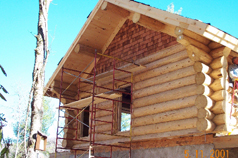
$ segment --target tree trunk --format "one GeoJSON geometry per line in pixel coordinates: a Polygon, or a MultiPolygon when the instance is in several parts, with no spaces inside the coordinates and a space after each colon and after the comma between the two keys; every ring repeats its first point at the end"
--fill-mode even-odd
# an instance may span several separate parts
{"type": "Polygon", "coordinates": [[[37,157],[35,150],[35,144],[37,131],[41,131],[42,126],[43,110],[43,90],[44,86],[45,70],[45,64],[46,64],[49,53],[47,43],[48,43],[47,34],[48,33],[47,29],[48,11],[49,5],[51,0],[39,0],[39,5],[38,34],[35,36],[37,40],[37,45],[35,51],[35,61],[33,73],[33,85],[32,83],[33,89],[33,96],[31,104],[31,120],[30,135],[28,145],[28,150],[27,157],[32,158],[37,157]]]}

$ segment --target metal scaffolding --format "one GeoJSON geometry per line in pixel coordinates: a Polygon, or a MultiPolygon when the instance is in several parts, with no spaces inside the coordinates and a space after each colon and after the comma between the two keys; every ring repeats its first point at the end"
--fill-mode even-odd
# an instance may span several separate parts
{"type": "Polygon", "coordinates": [[[117,145],[113,144],[102,143],[96,139],[96,134],[113,136],[117,136],[114,131],[114,126],[115,120],[113,120],[115,112],[114,107],[116,102],[120,102],[124,104],[130,104],[130,114],[132,113],[132,109],[131,102],[132,104],[133,82],[133,73],[125,70],[116,68],[116,61],[131,63],[137,66],[141,66],[140,65],[117,58],[99,53],[95,50],[94,66],[93,73],[87,73],[83,71],[79,71],[66,68],[62,67],[60,87],[60,92],[58,114],[58,120],[56,141],[55,156],[56,157],[60,150],[69,150],[74,151],[75,158],[77,157],[77,151],[83,151],[80,157],[88,152],[89,157],[102,158],[104,157],[96,156],[95,149],[96,148],[101,146],[110,148],[110,156],[107,158],[112,158],[113,148],[122,148],[130,150],[128,154],[131,158],[131,130],[132,124],[130,118],[130,130],[129,143],[125,144],[121,144],[117,145]],[[96,82],[97,77],[96,73],[97,57],[98,55],[113,59],[112,83],[112,88],[105,87],[97,85],[96,82]],[[73,97],[65,95],[64,94],[68,89],[78,78],[78,91],[77,89],[78,100],[80,100],[80,93],[82,92],[91,94],[92,101],[87,105],[84,106],[84,108],[78,108],[66,106],[62,106],[61,103],[62,99],[77,101],[73,97]],[[125,102],[121,100],[110,98],[105,97],[97,94],[96,89],[103,89],[108,91],[105,93],[117,93],[130,95],[131,101],[129,102],[125,102]],[[87,149],[83,148],[78,148],[76,149],[64,147],[58,147],[58,141],[59,139],[63,140],[67,140],[79,142],[84,142],[89,144],[89,147],[87,149]],[[110,124],[111,128],[110,133],[100,132],[96,131],[97,122],[102,122],[105,124],[110,124]],[[88,141],[78,136],[80,132],[79,124],[81,124],[88,127],[89,131],[88,130],[89,137],[88,141]],[[112,109],[104,109],[97,106],[98,102],[96,102],[97,98],[105,101],[109,100],[112,101],[112,109]],[[111,121],[106,121],[96,117],[96,113],[100,111],[106,111],[111,113],[111,121]],[[129,85],[131,88],[130,93],[115,88],[115,82],[122,82],[129,85]],[[59,136],[65,129],[75,130],[75,138],[64,138],[59,136]],[[65,73],[76,78],[63,90],[63,77],[65,73]],[[131,77],[131,82],[126,81],[116,78],[117,72],[129,74],[131,77]],[[89,124],[85,124],[79,117],[82,112],[86,112],[90,113],[89,124]],[[80,83],[92,84],[92,88],[92,92],[84,91],[80,89],[80,83]],[[67,110],[72,110],[77,111],[77,115],[73,116],[68,113],[64,116],[60,116],[60,111],[67,110]],[[64,127],[60,127],[59,124],[60,118],[64,118],[70,120],[64,127]],[[91,80],[80,77],[81,74],[85,74],[93,76],[91,80]],[[72,122],[76,122],[76,128],[68,127],[72,122]],[[89,107],[89,111],[85,109],[89,107]],[[75,75],[76,72],[80,75],[75,75]],[[73,74],[69,72],[75,72],[73,74]]]}

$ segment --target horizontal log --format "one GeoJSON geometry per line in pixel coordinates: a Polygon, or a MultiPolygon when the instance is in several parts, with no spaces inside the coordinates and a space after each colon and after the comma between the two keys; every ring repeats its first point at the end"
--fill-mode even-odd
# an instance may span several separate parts
{"type": "MultiPolygon", "coordinates": [[[[96,112],[96,117],[100,117],[107,116],[111,115],[111,112],[109,111],[101,110],[96,112]]],[[[110,109],[105,109],[108,110],[112,110],[112,108],[108,108],[110,109]]]]}
{"type": "Polygon", "coordinates": [[[224,90],[228,90],[229,86],[229,82],[223,78],[219,78],[215,80],[214,81],[209,87],[214,91],[224,90]]]}
{"type": "Polygon", "coordinates": [[[215,128],[215,124],[211,121],[207,119],[203,118],[202,119],[198,119],[197,122],[196,126],[199,131],[204,132],[212,132],[215,128]]]}
{"type": "Polygon", "coordinates": [[[165,112],[152,115],[144,116],[145,117],[134,118],[132,121],[132,126],[135,127],[140,126],[153,124],[165,122],[169,122],[172,121],[185,119],[197,117],[198,111],[198,109],[197,108],[193,106],[194,107],[190,107],[176,110],[170,111],[165,112]]]}
{"type": "Polygon", "coordinates": [[[228,119],[227,122],[229,125],[230,126],[236,126],[237,125],[237,121],[236,117],[230,116],[228,114],[228,116],[225,114],[219,114],[215,116],[212,121],[217,125],[227,124],[226,123],[226,119],[228,119]]]}
{"type": "Polygon", "coordinates": [[[168,82],[161,84],[155,85],[142,89],[135,91],[134,92],[133,98],[135,99],[138,98],[154,94],[170,90],[185,86],[190,85],[195,83],[195,75],[190,76],[186,77],[183,78],[168,82]]]}
{"type": "Polygon", "coordinates": [[[226,57],[222,56],[222,57],[217,58],[212,61],[210,65],[211,68],[214,69],[223,68],[221,67],[225,68],[229,65],[228,64],[226,57]]]}
{"type": "Polygon", "coordinates": [[[218,90],[220,91],[216,91],[210,96],[212,100],[217,101],[227,100],[228,98],[228,92],[224,90],[218,90]]]}
{"type": "Polygon", "coordinates": [[[216,129],[215,127],[214,132],[219,133],[221,133],[228,134],[226,125],[224,124],[216,126],[216,129]]]}
{"type": "Polygon", "coordinates": [[[142,126],[137,127],[133,127],[132,130],[132,135],[135,136],[149,134],[158,133],[174,131],[180,130],[187,129],[195,128],[196,126],[197,118],[192,118],[188,119],[180,120],[168,122],[155,124],[142,126]]]}
{"type": "MultiPolygon", "coordinates": [[[[129,137],[130,133],[128,133],[128,136],[123,136],[125,135],[119,136],[119,133],[115,135],[105,134],[99,134],[95,133],[95,138],[96,142],[108,140],[123,139],[121,138],[126,139],[124,138],[129,139],[126,141],[129,141],[130,138],[129,137]]],[[[124,132],[123,133],[124,135],[124,132]]]]}
{"type": "Polygon", "coordinates": [[[194,64],[195,63],[188,58],[181,60],[173,63],[162,66],[148,71],[144,73],[139,74],[134,77],[134,82],[137,82],[157,76],[162,75],[166,73],[167,73],[180,69],[184,67],[186,67],[190,66],[194,64]]]}
{"type": "Polygon", "coordinates": [[[199,62],[195,62],[193,66],[195,71],[195,72],[199,73],[199,72],[207,74],[209,74],[213,71],[212,70],[210,67],[203,63],[199,62]]]}
{"type": "Polygon", "coordinates": [[[223,56],[228,57],[231,51],[231,49],[227,47],[218,47],[220,48],[213,49],[210,53],[210,55],[214,58],[218,58],[223,56]]]}
{"type": "Polygon", "coordinates": [[[132,114],[132,118],[140,117],[143,116],[150,115],[158,113],[180,109],[193,106],[195,104],[195,100],[197,96],[192,96],[188,97],[182,98],[175,100],[169,101],[160,103],[147,106],[138,108],[134,108],[133,106],[132,114]]]}
{"type": "Polygon", "coordinates": [[[111,124],[105,124],[101,125],[95,126],[95,131],[98,132],[110,132],[111,130],[111,124]]]}
{"type": "Polygon", "coordinates": [[[225,76],[227,76],[227,72],[225,68],[219,68],[214,70],[209,74],[212,78],[216,79],[221,78],[225,76]]]}
{"type": "Polygon", "coordinates": [[[225,113],[225,110],[226,104],[229,104],[224,100],[220,101],[217,101],[214,106],[210,109],[214,114],[221,114],[225,113]]]}
{"type": "Polygon", "coordinates": [[[214,118],[215,115],[210,111],[211,110],[201,108],[199,109],[198,110],[198,118],[205,118],[210,120],[214,118]]]}
{"type": "Polygon", "coordinates": [[[170,47],[163,49],[153,54],[137,60],[136,63],[139,64],[145,65],[146,67],[150,67],[147,64],[151,63],[157,60],[170,56],[179,52],[185,50],[185,47],[180,44],[175,44],[177,45],[174,45],[170,47]]]}
{"type": "Polygon", "coordinates": [[[177,26],[174,30],[175,35],[179,36],[180,35],[185,35],[196,40],[197,41],[206,45],[208,45],[210,42],[210,40],[206,38],[191,31],[177,26]]]}
{"type": "Polygon", "coordinates": [[[113,107],[113,101],[110,100],[97,104],[97,108],[108,109],[113,107]]]}
{"type": "Polygon", "coordinates": [[[191,44],[192,45],[204,51],[205,52],[209,53],[211,51],[209,47],[208,47],[204,44],[197,41],[196,40],[185,35],[178,35],[177,40],[177,42],[181,43],[182,45],[187,46],[191,44]]]}
{"type": "Polygon", "coordinates": [[[96,120],[96,125],[109,124],[108,122],[112,122],[112,115],[107,115],[109,116],[97,117],[96,119],[97,121],[96,120]],[[106,122],[101,122],[103,121],[108,121],[106,122]]]}
{"type": "Polygon", "coordinates": [[[219,114],[215,116],[212,121],[217,125],[220,125],[225,124],[226,120],[226,115],[224,114],[219,114]]]}
{"type": "Polygon", "coordinates": [[[150,63],[148,63],[145,65],[147,70],[147,71],[152,69],[160,67],[164,65],[170,64],[184,59],[188,58],[187,51],[185,50],[178,52],[169,56],[159,59],[150,63]]]}
{"type": "Polygon", "coordinates": [[[195,128],[190,128],[192,129],[187,129],[174,131],[159,133],[149,134],[143,135],[133,136],[132,140],[134,141],[149,140],[147,139],[153,140],[151,139],[166,138],[171,138],[181,136],[186,136],[193,135],[197,133],[201,133],[195,128]]]}
{"type": "Polygon", "coordinates": [[[202,108],[205,109],[203,108],[210,109],[213,107],[214,103],[212,99],[207,96],[203,95],[198,95],[195,101],[195,105],[198,109],[202,108]]]}
{"type": "Polygon", "coordinates": [[[212,62],[212,58],[209,54],[202,50],[197,48],[196,47],[192,45],[190,45],[186,46],[186,47],[188,54],[188,55],[191,60],[196,62],[197,61],[207,64],[208,64],[212,62]]]}
{"type": "Polygon", "coordinates": [[[190,76],[195,74],[195,72],[192,66],[191,66],[184,68],[168,73],[158,76],[152,78],[139,82],[135,83],[134,86],[134,90],[136,90],[151,86],[160,84],[171,81],[185,77],[190,76]]]}
{"type": "Polygon", "coordinates": [[[195,85],[188,85],[190,86],[186,86],[172,90],[167,91],[160,93],[148,96],[141,98],[135,99],[133,102],[133,107],[140,107],[154,104],[162,102],[164,102],[172,100],[186,97],[194,95],[196,95],[196,90],[197,86],[195,85]]]}
{"type": "Polygon", "coordinates": [[[224,46],[220,44],[221,43],[213,42],[214,41],[210,42],[208,46],[209,46],[210,49],[213,49],[211,50],[224,46]]]}
{"type": "Polygon", "coordinates": [[[73,110],[65,109],[64,116],[67,117],[74,118],[76,116],[75,111],[77,110],[73,110]]]}
{"type": "Polygon", "coordinates": [[[237,121],[236,117],[230,116],[225,115],[227,114],[218,114],[217,116],[216,114],[212,121],[217,125],[221,125],[226,124],[226,119],[228,119],[227,122],[228,125],[229,123],[229,126],[236,126],[237,125],[237,121]]]}
{"type": "Polygon", "coordinates": [[[201,95],[210,96],[214,93],[213,92],[208,86],[204,85],[198,85],[196,90],[198,95],[201,95]]]}
{"type": "Polygon", "coordinates": [[[212,84],[213,80],[210,76],[204,73],[200,72],[196,74],[196,79],[195,77],[196,83],[196,84],[201,85],[199,84],[203,85],[207,85],[208,86],[212,84]]]}
{"type": "Polygon", "coordinates": [[[76,130],[72,129],[64,128],[63,131],[65,133],[67,133],[75,135],[76,130]]]}
{"type": "Polygon", "coordinates": [[[65,148],[70,149],[79,141],[75,141],[63,139],[62,142],[62,147],[65,148]]]}
{"type": "Polygon", "coordinates": [[[75,134],[68,133],[64,133],[64,138],[73,139],[77,138],[76,137],[75,134]]]}

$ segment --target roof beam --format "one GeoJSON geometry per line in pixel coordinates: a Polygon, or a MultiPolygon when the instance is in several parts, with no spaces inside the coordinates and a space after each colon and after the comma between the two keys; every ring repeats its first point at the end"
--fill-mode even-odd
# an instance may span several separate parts
{"type": "Polygon", "coordinates": [[[191,31],[184,28],[180,27],[177,26],[174,31],[177,36],[181,35],[185,35],[196,40],[201,43],[205,45],[208,45],[210,42],[210,40],[202,36],[191,31]]]}
{"type": "Polygon", "coordinates": [[[178,42],[184,45],[185,46],[187,46],[191,44],[192,45],[197,46],[195,47],[199,48],[208,53],[211,51],[210,48],[203,44],[185,35],[179,35],[177,38],[177,42],[178,42]]]}
{"type": "Polygon", "coordinates": [[[135,12],[132,17],[132,20],[133,22],[138,24],[146,28],[150,29],[154,31],[161,31],[163,28],[164,30],[165,24],[162,23],[157,20],[151,18],[140,14],[141,13],[137,13],[135,12]]]}
{"type": "Polygon", "coordinates": [[[62,89],[60,88],[61,86],[61,82],[59,81],[55,81],[57,80],[53,81],[50,87],[51,87],[50,89],[58,94],[60,94],[61,89],[63,93],[64,92],[62,95],[64,95],[64,94],[72,96],[73,99],[77,94],[78,89],[77,86],[72,84],[71,86],[69,83],[67,83],[63,82],[62,85],[62,89]]]}
{"type": "Polygon", "coordinates": [[[101,10],[105,11],[109,14],[113,14],[118,16],[119,14],[120,16],[125,18],[125,17],[129,16],[129,11],[128,11],[113,4],[109,3],[105,1],[104,1],[102,5],[101,6],[101,10]]]}
{"type": "MultiPolygon", "coordinates": [[[[78,54],[82,53],[87,55],[90,56],[94,57],[95,55],[94,54],[96,49],[82,44],[79,44],[79,43],[75,46],[74,51],[74,52],[78,54]]],[[[97,50],[97,52],[101,53],[101,50],[97,50]]]]}

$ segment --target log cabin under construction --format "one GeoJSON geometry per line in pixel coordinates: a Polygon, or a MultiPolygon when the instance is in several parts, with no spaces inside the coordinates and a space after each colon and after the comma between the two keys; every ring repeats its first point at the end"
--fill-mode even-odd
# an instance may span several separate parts
{"type": "Polygon", "coordinates": [[[72,156],[80,155],[85,158],[91,156],[98,157],[186,157],[204,154],[208,157],[214,153],[230,156],[237,146],[238,136],[229,134],[237,127],[238,111],[231,101],[232,91],[229,87],[228,76],[228,68],[233,57],[238,57],[238,39],[208,24],[164,11],[135,1],[125,0],[100,0],[92,12],[45,87],[44,95],[60,99],[59,110],[64,112],[64,116],[59,116],[59,120],[64,119],[65,123],[64,127],[57,127],[56,154],[62,149],[70,149],[72,156]]]}

